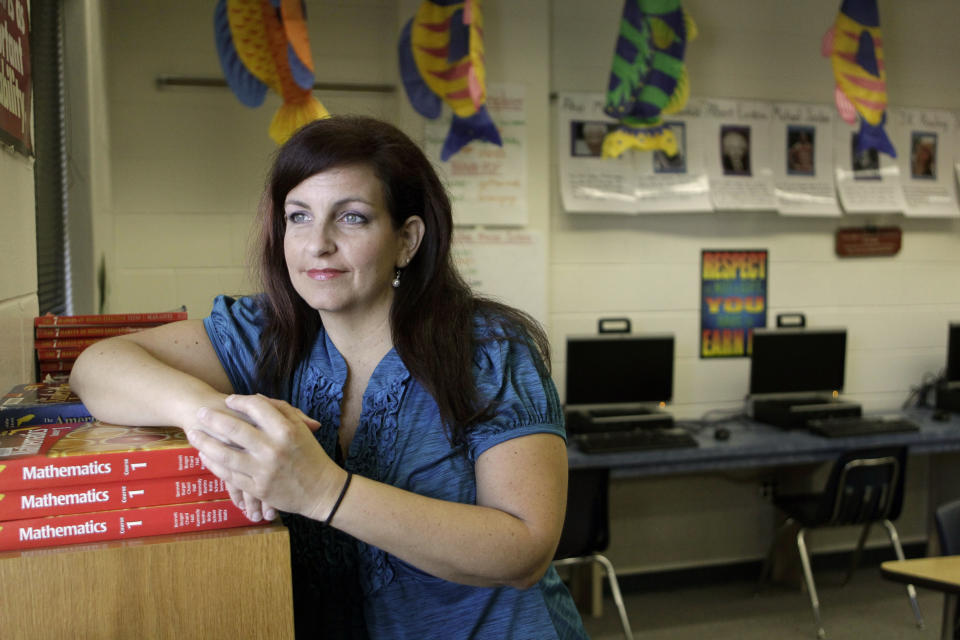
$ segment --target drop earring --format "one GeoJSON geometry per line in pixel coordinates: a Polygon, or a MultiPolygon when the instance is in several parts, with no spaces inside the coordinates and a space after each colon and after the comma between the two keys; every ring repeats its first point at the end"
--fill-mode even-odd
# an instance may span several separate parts
{"type": "Polygon", "coordinates": [[[394,279],[392,282],[392,287],[396,289],[397,288],[399,288],[400,284],[400,279],[401,271],[397,269],[396,274],[394,279]]]}

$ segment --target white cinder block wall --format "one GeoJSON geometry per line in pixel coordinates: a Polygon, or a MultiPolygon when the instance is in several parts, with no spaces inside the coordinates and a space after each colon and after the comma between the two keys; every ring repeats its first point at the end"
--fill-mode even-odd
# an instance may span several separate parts
{"type": "MultiPolygon", "coordinates": [[[[769,248],[769,318],[782,311],[803,311],[813,326],[844,325],[849,329],[847,391],[870,411],[896,408],[922,376],[943,366],[947,320],[960,318],[958,223],[873,216],[829,220],[787,220],[768,213],[629,217],[568,215],[561,208],[556,184],[555,119],[547,97],[550,91],[604,91],[622,3],[618,0],[535,0],[520,2],[487,0],[488,81],[525,82],[528,96],[528,200],[532,228],[548,232],[549,331],[555,348],[555,378],[563,394],[565,335],[594,331],[599,316],[630,316],[635,331],[673,331],[678,336],[675,413],[694,418],[713,408],[738,409],[747,390],[746,360],[701,361],[697,356],[699,261],[701,248],[769,248]],[[834,229],[864,223],[901,225],[905,246],[896,258],[840,261],[832,253],[834,229]]],[[[246,268],[248,233],[273,146],[265,131],[278,99],[254,111],[241,106],[226,89],[156,88],[160,75],[219,77],[220,71],[213,44],[212,4],[183,0],[111,0],[103,4],[105,82],[109,157],[106,195],[93,195],[92,216],[107,232],[97,233],[91,261],[105,256],[107,311],[163,310],[186,303],[192,318],[204,317],[215,293],[251,291],[246,268]]],[[[830,103],[833,85],[829,63],[819,56],[820,39],[840,6],[836,0],[788,3],[763,0],[685,1],[698,23],[701,35],[690,47],[688,60],[694,96],[830,103]]],[[[759,558],[764,553],[773,521],[772,508],[757,495],[762,472],[615,482],[612,558],[622,571],[642,570],[759,558]]],[[[409,0],[308,1],[312,51],[319,81],[393,84],[396,94],[325,93],[319,96],[331,111],[365,113],[394,120],[417,137],[418,125],[398,84],[395,47],[398,28],[418,4],[409,0]]],[[[907,3],[880,0],[892,105],[960,109],[959,46],[950,27],[960,19],[960,5],[953,0],[907,3]]],[[[900,523],[905,539],[925,536],[927,463],[920,458],[912,463],[907,510],[900,523]]],[[[845,536],[819,538],[821,547],[850,544],[845,536]]]]}
{"type": "MultiPolygon", "coordinates": [[[[554,377],[562,388],[565,371],[562,346],[566,335],[594,332],[599,316],[630,317],[635,332],[673,331],[677,337],[674,413],[693,419],[712,409],[739,409],[748,390],[748,360],[702,360],[698,357],[700,251],[709,248],[765,248],[769,249],[768,323],[773,326],[777,312],[804,312],[809,326],[845,326],[848,330],[846,394],[870,411],[897,410],[915,384],[944,367],[947,322],[960,319],[960,224],[956,221],[906,220],[901,216],[847,216],[837,220],[796,220],[765,213],[641,216],[567,214],[563,211],[555,181],[551,204],[550,331],[557,353],[554,377]],[[834,231],[841,226],[898,224],[903,230],[903,249],[897,257],[842,260],[833,255],[834,231]]],[[[745,473],[617,482],[612,489],[612,562],[626,570],[663,568],[759,558],[765,552],[774,519],[772,508],[757,494],[760,481],[774,477],[771,469],[745,473]]],[[[720,2],[689,0],[683,3],[699,25],[700,35],[688,48],[688,67],[694,96],[782,101],[832,103],[834,82],[829,62],[820,56],[820,38],[833,22],[840,2],[825,0],[794,3],[747,0],[720,2]]],[[[960,75],[956,63],[960,46],[944,25],[960,19],[960,4],[950,0],[907,3],[880,0],[890,104],[900,106],[960,109],[960,75]]],[[[552,2],[552,90],[557,91],[605,91],[622,1],[552,2]]],[[[908,499],[899,525],[902,537],[922,540],[926,531],[928,459],[913,457],[908,472],[908,499]]],[[[815,549],[853,547],[855,532],[819,532],[812,542],[815,549]]]]}

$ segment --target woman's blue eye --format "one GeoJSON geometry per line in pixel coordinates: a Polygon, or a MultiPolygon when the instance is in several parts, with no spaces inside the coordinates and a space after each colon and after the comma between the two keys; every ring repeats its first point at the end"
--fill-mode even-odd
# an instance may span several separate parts
{"type": "Polygon", "coordinates": [[[307,214],[299,211],[288,213],[286,217],[288,222],[296,224],[297,223],[304,222],[307,218],[307,214]]]}
{"type": "Polygon", "coordinates": [[[366,222],[366,217],[360,213],[354,212],[347,212],[343,214],[342,219],[345,222],[351,224],[361,224],[366,222]]]}

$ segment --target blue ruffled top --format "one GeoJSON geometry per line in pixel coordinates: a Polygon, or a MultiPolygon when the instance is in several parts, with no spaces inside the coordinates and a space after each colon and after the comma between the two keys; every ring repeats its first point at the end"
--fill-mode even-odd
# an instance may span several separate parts
{"type": "MultiPolygon", "coordinates": [[[[569,594],[552,567],[534,588],[520,590],[509,587],[483,588],[456,584],[430,575],[381,550],[334,529],[294,514],[283,514],[291,536],[295,618],[298,637],[419,639],[433,637],[456,638],[586,638],[582,623],[569,594]]],[[[498,399],[496,415],[470,432],[466,451],[453,450],[442,426],[435,400],[411,375],[395,350],[391,350],[376,367],[365,391],[357,431],[342,461],[344,468],[359,475],[429,497],[469,504],[476,503],[475,462],[484,451],[511,438],[546,432],[565,437],[561,408],[552,382],[524,343],[498,338],[493,330],[478,323],[478,337],[495,339],[478,341],[474,370],[481,397],[498,399]]],[[[322,423],[315,436],[330,456],[335,457],[341,404],[347,373],[346,363],[327,334],[321,329],[308,356],[296,371],[285,400],[322,423]]],[[[254,370],[263,320],[256,299],[219,296],[204,326],[236,393],[259,393],[254,370]]]]}

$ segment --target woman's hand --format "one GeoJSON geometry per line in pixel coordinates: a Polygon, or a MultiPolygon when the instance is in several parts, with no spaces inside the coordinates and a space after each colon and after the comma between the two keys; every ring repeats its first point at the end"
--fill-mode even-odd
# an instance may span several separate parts
{"type": "Polygon", "coordinates": [[[187,430],[187,435],[192,445],[197,448],[206,467],[228,485],[232,500],[252,518],[263,513],[269,520],[275,509],[301,514],[321,520],[331,508],[346,474],[331,461],[312,434],[321,425],[287,403],[259,395],[253,396],[232,395],[225,400],[229,410],[242,414],[243,418],[225,412],[202,407],[198,413],[199,427],[187,430]]]}

